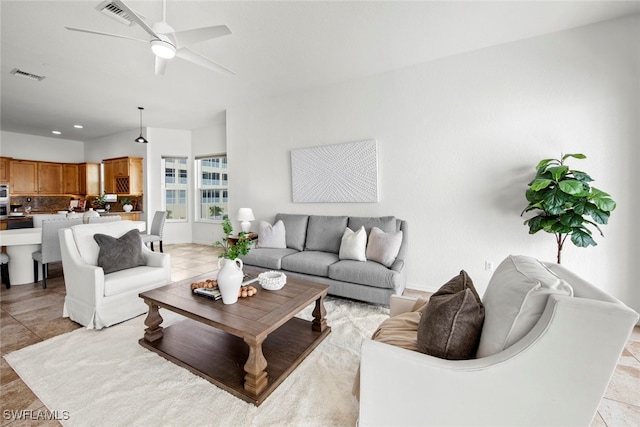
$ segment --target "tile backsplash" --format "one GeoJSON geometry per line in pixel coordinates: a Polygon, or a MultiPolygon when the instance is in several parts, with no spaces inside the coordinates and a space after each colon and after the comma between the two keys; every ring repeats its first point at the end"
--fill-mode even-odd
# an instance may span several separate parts
{"type": "MultiPolygon", "coordinates": [[[[71,198],[68,196],[11,196],[11,203],[23,204],[17,211],[24,211],[25,207],[30,206],[33,212],[53,212],[61,210],[68,210],[71,200],[80,200],[84,198],[78,197],[71,198]],[[26,200],[30,198],[30,202],[26,200]]],[[[118,202],[109,203],[111,212],[123,212],[122,204],[118,202]]],[[[138,202],[134,209],[137,211],[142,211],[142,197],[138,196],[136,197],[129,197],[138,202]]],[[[92,207],[92,203],[95,197],[90,196],[85,199],[87,200],[86,209],[92,207]]]]}

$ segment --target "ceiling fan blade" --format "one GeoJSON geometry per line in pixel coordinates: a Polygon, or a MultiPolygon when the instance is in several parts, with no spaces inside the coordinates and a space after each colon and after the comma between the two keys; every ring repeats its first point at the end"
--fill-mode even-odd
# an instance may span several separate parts
{"type": "Polygon", "coordinates": [[[174,32],[173,35],[178,46],[176,47],[181,47],[186,46],[207,40],[216,38],[231,34],[230,29],[225,25],[219,25],[215,26],[205,27],[194,29],[174,32]]]}
{"type": "Polygon", "coordinates": [[[165,69],[168,62],[168,60],[167,59],[156,56],[155,59],[155,75],[164,75],[165,69]]]}
{"type": "Polygon", "coordinates": [[[159,38],[157,34],[153,30],[141,17],[139,14],[127,6],[123,1],[119,0],[113,0],[113,3],[119,7],[125,12],[131,16],[133,20],[137,23],[148,33],[155,38],[159,38]]]}
{"type": "Polygon", "coordinates": [[[186,48],[181,48],[176,51],[176,56],[196,64],[214,71],[233,76],[236,74],[229,69],[223,66],[218,64],[206,57],[190,49],[186,48]]]}
{"type": "Polygon", "coordinates": [[[142,42],[147,43],[149,43],[149,41],[130,37],[121,35],[101,32],[92,30],[76,28],[72,27],[64,27],[68,30],[72,31],[88,33],[93,34],[106,36],[120,38],[133,40],[142,42]]]}

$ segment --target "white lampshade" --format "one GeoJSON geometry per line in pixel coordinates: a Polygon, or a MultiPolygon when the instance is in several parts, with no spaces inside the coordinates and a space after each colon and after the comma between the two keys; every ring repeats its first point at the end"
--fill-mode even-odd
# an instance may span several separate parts
{"type": "Polygon", "coordinates": [[[237,219],[241,222],[241,228],[243,232],[248,233],[250,230],[251,225],[250,221],[256,220],[251,208],[239,208],[237,219]]]}

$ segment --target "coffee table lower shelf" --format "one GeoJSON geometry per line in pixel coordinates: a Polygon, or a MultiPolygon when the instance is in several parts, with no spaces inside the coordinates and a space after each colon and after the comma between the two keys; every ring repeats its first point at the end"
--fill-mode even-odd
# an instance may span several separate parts
{"type": "Polygon", "coordinates": [[[140,345],[159,354],[168,360],[191,371],[241,399],[259,406],[278,386],[332,330],[328,327],[322,332],[312,330],[310,321],[294,317],[271,333],[262,344],[263,354],[268,363],[266,370],[268,377],[268,386],[257,396],[252,395],[244,389],[244,364],[249,354],[249,348],[243,339],[190,319],[183,320],[163,329],[163,338],[150,343],[143,338],[139,340],[140,345]]]}

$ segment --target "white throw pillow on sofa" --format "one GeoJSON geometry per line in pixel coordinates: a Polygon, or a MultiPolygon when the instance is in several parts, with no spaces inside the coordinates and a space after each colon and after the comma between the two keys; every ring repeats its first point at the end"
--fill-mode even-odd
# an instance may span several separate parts
{"type": "Polygon", "coordinates": [[[366,251],[367,237],[365,229],[363,225],[358,231],[354,231],[347,227],[343,235],[339,252],[339,260],[347,260],[366,261],[366,251]]]}
{"type": "Polygon", "coordinates": [[[386,233],[377,227],[373,227],[369,235],[369,239],[366,250],[366,258],[384,265],[389,268],[393,265],[401,247],[404,232],[400,231],[386,233]]]}
{"type": "Polygon", "coordinates": [[[538,321],[545,308],[549,294],[573,296],[573,290],[569,283],[560,278],[539,261],[532,257],[510,255],[498,266],[491,279],[483,297],[483,303],[485,307],[485,318],[476,358],[486,357],[499,352],[509,347],[526,335],[538,321]]]}
{"type": "Polygon", "coordinates": [[[256,247],[259,248],[277,248],[281,249],[286,248],[286,233],[284,224],[282,220],[278,220],[275,224],[271,225],[270,223],[264,221],[260,221],[258,233],[258,241],[256,247]]]}

